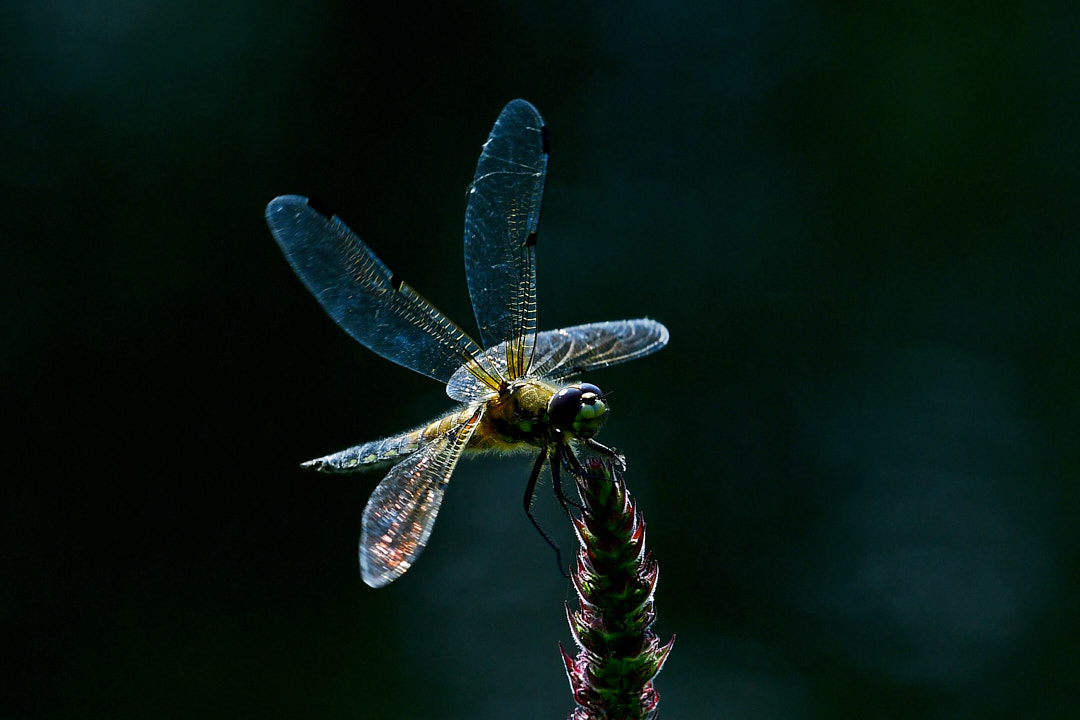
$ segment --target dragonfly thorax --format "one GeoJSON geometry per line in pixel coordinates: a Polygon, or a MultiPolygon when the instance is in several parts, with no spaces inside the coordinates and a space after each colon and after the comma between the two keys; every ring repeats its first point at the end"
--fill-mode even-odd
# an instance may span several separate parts
{"type": "Polygon", "coordinates": [[[533,379],[511,381],[502,392],[487,401],[483,418],[473,438],[472,445],[479,448],[510,448],[524,444],[541,447],[547,443],[547,404],[556,390],[555,386],[533,379]]]}

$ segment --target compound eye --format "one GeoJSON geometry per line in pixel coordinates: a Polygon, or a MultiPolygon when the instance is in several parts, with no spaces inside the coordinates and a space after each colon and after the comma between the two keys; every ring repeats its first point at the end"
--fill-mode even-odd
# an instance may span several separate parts
{"type": "Polygon", "coordinates": [[[602,398],[602,392],[599,387],[593,384],[584,382],[580,384],[580,388],[583,395],[582,401],[587,404],[592,404],[597,400],[602,398]]]}
{"type": "Polygon", "coordinates": [[[572,386],[562,388],[549,400],[548,413],[551,423],[558,429],[562,431],[568,431],[572,429],[582,403],[583,390],[585,386],[580,387],[572,386]]]}

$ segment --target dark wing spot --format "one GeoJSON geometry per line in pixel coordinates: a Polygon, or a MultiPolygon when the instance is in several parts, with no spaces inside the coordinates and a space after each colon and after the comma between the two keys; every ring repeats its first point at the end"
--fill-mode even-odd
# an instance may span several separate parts
{"type": "Polygon", "coordinates": [[[314,210],[328,219],[332,219],[334,216],[333,212],[319,201],[313,198],[307,198],[306,204],[314,210]]]}
{"type": "Polygon", "coordinates": [[[541,135],[542,149],[543,154],[548,154],[550,151],[550,141],[548,129],[546,125],[545,125],[540,128],[541,135]]]}
{"type": "Polygon", "coordinates": [[[527,236],[525,243],[525,247],[535,247],[537,242],[537,232],[533,231],[527,236]]]}
{"type": "Polygon", "coordinates": [[[393,273],[390,280],[391,285],[394,291],[400,291],[401,286],[403,283],[403,281],[397,273],[393,273]]]}

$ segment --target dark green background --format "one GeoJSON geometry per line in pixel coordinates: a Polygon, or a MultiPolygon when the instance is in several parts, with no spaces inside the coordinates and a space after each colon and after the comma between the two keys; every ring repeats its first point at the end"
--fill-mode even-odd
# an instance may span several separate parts
{"type": "MultiPolygon", "coordinates": [[[[463,202],[481,144],[504,102],[520,95],[535,103],[549,123],[553,147],[539,253],[541,327],[650,315],[669,325],[672,341],[661,354],[589,378],[613,393],[614,412],[601,439],[624,450],[660,571],[658,632],[679,638],[658,684],[665,718],[1061,718],[1080,703],[1080,553],[1078,121],[1080,15],[1074,3],[493,3],[434,7],[342,2],[45,2],[7,3],[0,16],[0,289],[3,449],[0,714],[7,718],[235,717],[561,718],[572,705],[555,642],[570,643],[561,605],[573,595],[519,507],[530,459],[480,459],[460,465],[427,553],[406,578],[379,592],[362,585],[355,560],[361,509],[378,476],[327,478],[300,472],[299,461],[419,424],[450,406],[438,385],[375,357],[335,327],[293,275],[262,221],[265,202],[282,192],[314,195],[333,208],[402,276],[466,327],[472,327],[461,259],[463,202]]],[[[571,539],[546,488],[538,510],[565,544],[571,539]]]]}

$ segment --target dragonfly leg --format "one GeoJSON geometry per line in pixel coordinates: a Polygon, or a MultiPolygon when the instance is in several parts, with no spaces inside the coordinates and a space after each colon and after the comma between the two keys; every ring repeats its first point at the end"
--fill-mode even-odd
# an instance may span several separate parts
{"type": "MultiPolygon", "coordinates": [[[[570,516],[569,506],[572,506],[584,513],[584,507],[578,502],[566,496],[563,491],[559,466],[559,462],[551,462],[552,481],[553,489],[557,499],[565,513],[570,516]]],[[[568,472],[579,475],[582,469],[580,464],[572,466],[565,460],[564,454],[573,457],[573,452],[564,446],[564,447],[554,453],[560,457],[568,472]]],[[[576,456],[573,462],[577,463],[576,456]]]]}
{"type": "MultiPolygon", "coordinates": [[[[543,449],[535,462],[527,484],[523,500],[524,509],[530,521],[541,536],[554,551],[559,571],[565,578],[569,577],[562,561],[560,547],[542,527],[532,511],[532,506],[535,496],[535,491],[537,483],[547,457],[547,450],[543,449]]],[[[552,464],[553,470],[554,477],[554,464],[552,464]]]]}
{"type": "MultiPolygon", "coordinates": [[[[605,476],[587,472],[573,451],[567,448],[563,454],[563,463],[566,470],[580,479],[587,478],[593,480],[611,480],[605,476]]],[[[620,466],[620,471],[625,471],[625,459],[620,455],[612,454],[614,451],[602,445],[599,446],[605,451],[603,454],[613,457],[620,466]]]]}
{"type": "Polygon", "coordinates": [[[598,453],[614,459],[620,466],[622,472],[626,472],[626,459],[624,455],[620,454],[613,448],[604,445],[592,438],[588,438],[584,440],[586,445],[598,453]]]}

